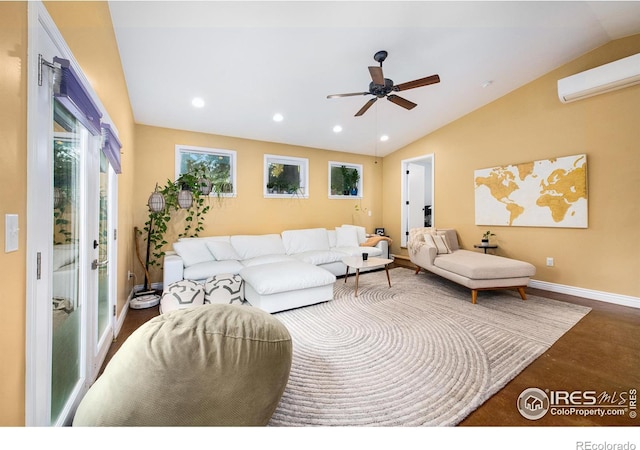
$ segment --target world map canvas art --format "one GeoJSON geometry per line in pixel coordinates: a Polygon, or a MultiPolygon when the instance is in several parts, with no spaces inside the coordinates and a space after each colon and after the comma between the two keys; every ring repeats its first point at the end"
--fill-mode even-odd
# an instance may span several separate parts
{"type": "Polygon", "coordinates": [[[550,227],[588,228],[587,177],[587,154],[576,155],[476,170],[474,174],[475,190],[475,225],[529,226],[550,227]]]}

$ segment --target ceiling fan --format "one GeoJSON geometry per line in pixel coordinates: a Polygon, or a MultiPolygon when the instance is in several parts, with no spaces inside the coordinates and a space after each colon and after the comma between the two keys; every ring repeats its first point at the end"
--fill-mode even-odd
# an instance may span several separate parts
{"type": "Polygon", "coordinates": [[[391,79],[384,78],[382,68],[382,64],[388,55],[388,51],[380,50],[374,56],[374,60],[380,63],[380,67],[372,66],[368,67],[372,80],[369,86],[369,91],[363,92],[327,95],[327,99],[363,95],[374,95],[375,97],[369,100],[355,115],[356,117],[362,115],[380,98],[386,97],[390,101],[408,110],[413,109],[417,104],[392,93],[424,86],[441,82],[437,74],[416,80],[395,85],[391,79]]]}

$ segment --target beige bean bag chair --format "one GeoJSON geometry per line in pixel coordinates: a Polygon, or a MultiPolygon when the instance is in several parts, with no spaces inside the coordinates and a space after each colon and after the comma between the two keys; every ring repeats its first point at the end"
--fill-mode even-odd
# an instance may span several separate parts
{"type": "Polygon", "coordinates": [[[126,340],[80,403],[73,422],[73,426],[260,426],[268,423],[279,402],[287,383],[291,366],[292,344],[289,333],[282,323],[269,314],[258,309],[244,306],[214,304],[173,311],[154,318],[140,327],[126,340]]]}

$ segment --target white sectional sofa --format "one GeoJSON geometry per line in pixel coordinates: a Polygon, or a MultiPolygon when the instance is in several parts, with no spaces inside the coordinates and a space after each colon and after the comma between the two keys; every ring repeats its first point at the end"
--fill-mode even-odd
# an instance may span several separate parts
{"type": "Polygon", "coordinates": [[[174,253],[165,255],[163,281],[164,286],[185,279],[203,282],[209,277],[227,273],[241,275],[245,284],[245,299],[254,306],[269,312],[274,312],[331,300],[333,296],[333,285],[337,276],[346,274],[346,266],[342,261],[343,257],[365,254],[388,257],[388,241],[382,240],[374,246],[362,246],[368,239],[363,226],[343,225],[332,230],[317,228],[284,231],[280,234],[216,236],[196,238],[183,238],[173,244],[174,253]]]}

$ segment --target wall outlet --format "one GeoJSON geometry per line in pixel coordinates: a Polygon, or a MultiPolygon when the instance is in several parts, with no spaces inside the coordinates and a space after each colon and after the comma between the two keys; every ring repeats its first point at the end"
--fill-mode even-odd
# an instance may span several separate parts
{"type": "Polygon", "coordinates": [[[129,271],[128,272],[127,279],[129,280],[133,278],[134,276],[133,272],[129,271]]]}
{"type": "Polygon", "coordinates": [[[554,265],[554,258],[552,257],[547,257],[546,260],[546,266],[551,267],[555,266],[554,265]]]}

